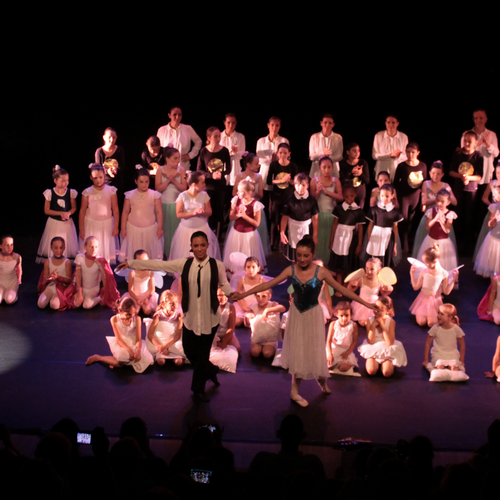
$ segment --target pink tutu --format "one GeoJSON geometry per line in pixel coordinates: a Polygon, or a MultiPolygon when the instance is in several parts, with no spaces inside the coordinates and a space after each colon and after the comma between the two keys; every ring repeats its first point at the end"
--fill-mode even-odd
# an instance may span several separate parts
{"type": "Polygon", "coordinates": [[[357,302],[353,301],[351,304],[352,310],[352,320],[355,321],[365,321],[369,319],[369,318],[373,316],[373,311],[370,309],[357,302]]]}
{"type": "Polygon", "coordinates": [[[409,309],[412,314],[416,316],[437,317],[439,306],[443,305],[442,294],[432,295],[425,294],[421,291],[412,304],[409,309]]]}

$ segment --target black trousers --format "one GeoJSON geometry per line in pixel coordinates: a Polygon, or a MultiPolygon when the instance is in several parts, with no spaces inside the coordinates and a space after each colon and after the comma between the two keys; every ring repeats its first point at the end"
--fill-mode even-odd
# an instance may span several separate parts
{"type": "Polygon", "coordinates": [[[197,335],[192,331],[183,326],[183,332],[182,343],[185,354],[193,367],[193,373],[191,389],[194,393],[204,392],[206,381],[218,373],[219,368],[211,363],[209,359],[210,352],[214,337],[219,325],[215,325],[212,329],[210,334],[197,335]]]}

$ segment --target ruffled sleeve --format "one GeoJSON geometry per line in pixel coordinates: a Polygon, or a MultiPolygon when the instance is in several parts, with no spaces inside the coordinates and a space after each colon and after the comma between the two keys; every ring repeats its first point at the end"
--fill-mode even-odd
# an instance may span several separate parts
{"type": "Polygon", "coordinates": [[[52,190],[48,189],[46,189],[43,193],[43,195],[47,201],[51,201],[52,195],[52,190]]]}
{"type": "Polygon", "coordinates": [[[125,197],[125,199],[129,200],[131,195],[132,195],[135,190],[131,190],[133,191],[128,191],[124,193],[125,197]]]}
{"type": "Polygon", "coordinates": [[[78,193],[75,189],[71,189],[70,192],[70,197],[74,199],[77,198],[78,194],[78,193]]]}
{"type": "Polygon", "coordinates": [[[107,186],[110,193],[110,195],[116,195],[118,190],[117,187],[109,185],[107,186]]]}
{"type": "Polygon", "coordinates": [[[200,194],[201,200],[202,198],[202,203],[204,204],[210,201],[210,196],[204,191],[203,190],[200,194]]]}
{"type": "Polygon", "coordinates": [[[92,187],[87,187],[89,188],[84,189],[83,193],[82,191],[82,196],[90,196],[92,191],[92,187]]]}
{"type": "Polygon", "coordinates": [[[234,207],[237,205],[238,200],[238,196],[234,196],[231,200],[231,206],[234,207]]]}
{"type": "Polygon", "coordinates": [[[74,261],[76,266],[82,266],[84,263],[85,258],[83,254],[77,254],[74,261]]]}
{"type": "Polygon", "coordinates": [[[432,217],[432,210],[433,210],[431,207],[429,210],[428,208],[426,212],[425,213],[425,217],[429,218],[427,219],[432,219],[433,215],[432,217]]]}
{"type": "Polygon", "coordinates": [[[439,325],[435,325],[428,331],[428,335],[432,337],[435,337],[439,328],[439,325]]]}
{"type": "Polygon", "coordinates": [[[264,209],[265,208],[263,204],[261,202],[257,201],[255,201],[254,206],[254,212],[260,211],[264,209]]]}
{"type": "Polygon", "coordinates": [[[153,195],[155,200],[161,198],[161,193],[155,190],[153,190],[153,195]]]}
{"type": "Polygon", "coordinates": [[[456,213],[452,211],[449,211],[446,215],[446,219],[457,219],[458,217],[456,213]]]}
{"type": "Polygon", "coordinates": [[[176,203],[180,201],[186,202],[185,201],[184,192],[183,192],[179,194],[176,200],[176,203]]]}

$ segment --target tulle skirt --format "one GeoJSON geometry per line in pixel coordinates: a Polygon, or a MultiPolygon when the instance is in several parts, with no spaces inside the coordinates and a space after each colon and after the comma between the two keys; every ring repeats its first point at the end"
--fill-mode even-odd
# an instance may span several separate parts
{"type": "Polygon", "coordinates": [[[190,240],[193,233],[197,231],[202,231],[207,235],[209,243],[208,254],[209,256],[218,260],[221,260],[219,244],[218,240],[215,234],[210,228],[207,221],[202,226],[197,228],[187,227],[181,221],[173,236],[170,249],[169,260],[173,260],[181,258],[189,258],[191,255],[191,244],[190,240]]]}
{"type": "Polygon", "coordinates": [[[492,236],[490,231],[486,236],[486,237],[477,255],[474,268],[477,274],[486,277],[491,277],[500,272],[500,240],[492,236]]]}
{"type": "MultiPolygon", "coordinates": [[[[98,254],[106,259],[111,264],[116,264],[117,257],[119,246],[119,241],[118,237],[112,237],[113,225],[113,218],[102,221],[98,221],[85,217],[84,223],[85,235],[86,238],[90,236],[95,236],[99,242],[99,247],[98,254]]],[[[83,246],[83,242],[81,242],[82,248],[81,253],[84,253],[83,246]]]]}
{"type": "Polygon", "coordinates": [[[372,358],[379,363],[389,360],[392,361],[393,365],[397,367],[402,367],[407,365],[407,358],[405,350],[402,343],[399,341],[395,340],[393,345],[389,345],[384,341],[380,341],[373,344],[370,344],[365,340],[362,345],[358,347],[358,351],[363,358],[368,359],[372,358]]]}
{"type": "Polygon", "coordinates": [[[319,305],[302,313],[301,314],[292,302],[286,327],[281,356],[282,364],[283,368],[287,368],[291,374],[295,374],[298,378],[305,379],[312,379],[325,378],[329,377],[325,347],[325,328],[323,311],[319,305]]]}
{"type": "MultiPolygon", "coordinates": [[[[137,361],[131,361],[129,353],[127,350],[119,345],[115,337],[107,336],[106,339],[107,340],[111,351],[114,358],[119,362],[126,365],[131,365],[137,373],[141,373],[145,371],[147,367],[153,364],[153,358],[144,341],[141,342],[141,359],[137,361]]],[[[122,337],[124,341],[130,348],[134,349],[134,346],[126,336],[122,337]]]]}
{"type": "Polygon", "coordinates": [[[50,248],[51,244],[51,240],[55,237],[62,237],[65,242],[65,250],[64,254],[67,258],[74,259],[78,252],[79,243],[74,223],[72,219],[65,221],[61,221],[48,217],[45,228],[38,248],[36,262],[39,263],[43,263],[48,257],[52,257],[53,253],[50,248]]]}
{"type": "Polygon", "coordinates": [[[176,203],[162,203],[163,219],[164,243],[164,254],[167,259],[170,253],[171,242],[176,230],[179,225],[180,221],[177,217],[176,212],[176,203]]]}
{"type": "Polygon", "coordinates": [[[119,257],[120,262],[133,259],[136,251],[141,249],[146,251],[151,260],[156,259],[163,260],[163,255],[164,237],[157,238],[157,223],[145,228],[140,228],[133,225],[129,222],[127,222],[127,237],[123,239],[119,257]]]}
{"type": "Polygon", "coordinates": [[[427,295],[422,292],[421,291],[412,304],[409,309],[412,314],[416,316],[434,317],[437,318],[439,306],[443,305],[442,295],[439,293],[435,295],[427,295]]]}
{"type": "Polygon", "coordinates": [[[223,261],[227,272],[233,275],[236,270],[231,262],[230,257],[233,252],[240,252],[249,257],[256,257],[259,261],[262,272],[267,272],[267,264],[265,254],[259,234],[256,230],[245,233],[237,231],[232,227],[225,242],[223,261]]]}

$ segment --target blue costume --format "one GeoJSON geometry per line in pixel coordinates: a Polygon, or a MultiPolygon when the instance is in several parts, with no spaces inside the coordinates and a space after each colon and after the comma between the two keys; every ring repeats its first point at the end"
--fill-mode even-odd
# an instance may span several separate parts
{"type": "Polygon", "coordinates": [[[294,288],[294,296],[290,311],[285,333],[281,358],[283,367],[288,368],[289,372],[302,379],[312,379],[327,378],[329,374],[327,365],[325,345],[325,328],[323,311],[318,302],[323,283],[318,278],[319,266],[317,266],[314,277],[304,284],[295,276],[295,266],[292,264],[292,284],[294,288]]]}

